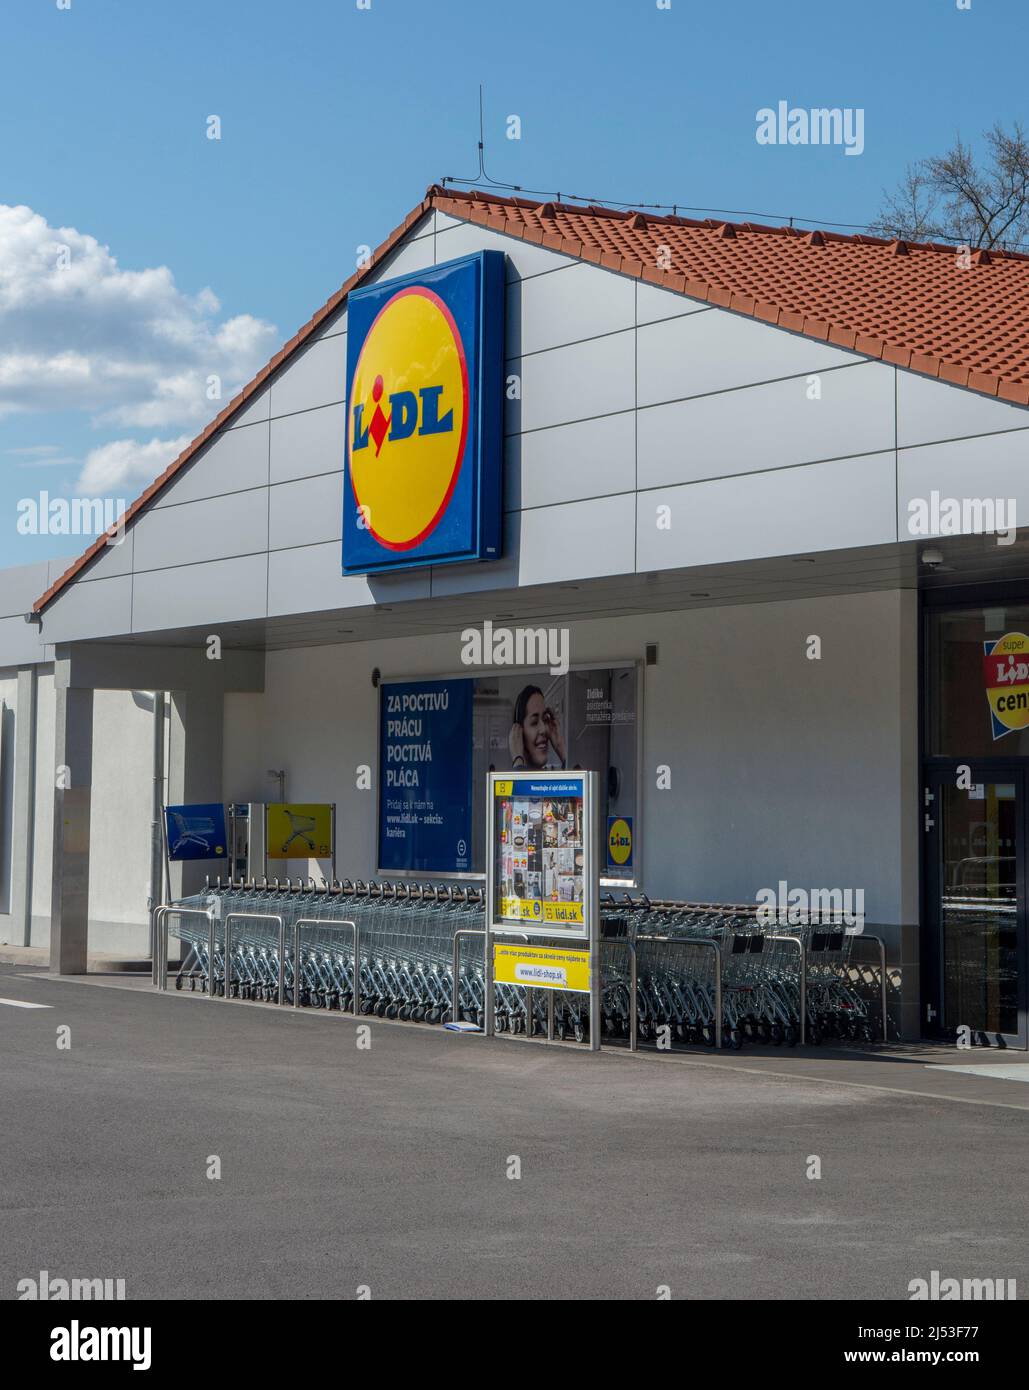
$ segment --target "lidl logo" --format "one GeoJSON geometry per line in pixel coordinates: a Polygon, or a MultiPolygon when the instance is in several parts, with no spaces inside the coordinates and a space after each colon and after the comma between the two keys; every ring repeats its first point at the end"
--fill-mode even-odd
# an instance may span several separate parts
{"type": "Polygon", "coordinates": [[[419,545],[437,526],[454,491],[465,450],[468,419],[469,387],[465,349],[451,312],[437,294],[423,285],[396,291],[379,312],[367,335],[352,379],[350,405],[350,476],[356,505],[373,538],[389,550],[408,551],[419,545]]]}
{"type": "Polygon", "coordinates": [[[608,865],[620,868],[632,868],[633,841],[632,826],[632,818],[608,818],[608,865]]]}
{"type": "Polygon", "coordinates": [[[1019,632],[1009,632],[999,639],[984,642],[984,683],[991,714],[991,725],[994,740],[1029,726],[1029,637],[1019,632]]]}
{"type": "Polygon", "coordinates": [[[503,255],[488,251],[351,294],[348,306],[347,463],[344,487],[343,572],[360,573],[404,566],[500,556],[501,467],[503,386],[503,255]]]}

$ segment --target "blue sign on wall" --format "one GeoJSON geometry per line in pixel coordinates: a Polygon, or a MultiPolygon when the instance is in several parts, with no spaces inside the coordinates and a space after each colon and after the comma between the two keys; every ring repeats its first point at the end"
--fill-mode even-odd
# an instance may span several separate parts
{"type": "Polygon", "coordinates": [[[165,806],[166,835],[169,861],[176,862],[227,857],[225,808],[219,803],[165,806]]]}
{"type": "Polygon", "coordinates": [[[343,529],[343,573],[375,572],[413,566],[498,558],[501,552],[504,355],[504,255],[499,252],[482,252],[351,293],[348,298],[346,403],[347,409],[343,529]]]}
{"type": "Polygon", "coordinates": [[[470,871],[472,847],[472,679],[456,679],[388,684],[381,686],[379,761],[379,870],[462,873],[470,871]]]}

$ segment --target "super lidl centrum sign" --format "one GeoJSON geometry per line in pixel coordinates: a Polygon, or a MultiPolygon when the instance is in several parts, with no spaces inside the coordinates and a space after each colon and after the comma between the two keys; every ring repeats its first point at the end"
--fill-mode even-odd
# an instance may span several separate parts
{"type": "Polygon", "coordinates": [[[499,558],[501,548],[502,492],[504,258],[501,252],[483,252],[351,293],[348,300],[346,469],[344,483],[343,572],[353,574],[432,564],[499,558]]]}
{"type": "Polygon", "coordinates": [[[1029,637],[1020,632],[1009,632],[1000,638],[987,640],[984,644],[984,682],[991,715],[992,734],[995,741],[1012,732],[1023,730],[1029,725],[1029,637]]]}

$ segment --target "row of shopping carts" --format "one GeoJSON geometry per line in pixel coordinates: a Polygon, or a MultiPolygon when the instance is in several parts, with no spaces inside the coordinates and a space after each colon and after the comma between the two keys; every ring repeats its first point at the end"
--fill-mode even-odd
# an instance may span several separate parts
{"type": "MultiPolygon", "coordinates": [[[[313,882],[219,882],[178,904],[170,926],[187,951],[176,977],[175,988],[435,1024],[457,1022],[484,1025],[483,896],[479,886],[344,881],[316,887],[313,882]],[[454,941],[458,931],[465,931],[456,981],[457,1020],[454,1015],[454,941]]],[[[778,1045],[836,1039],[871,1041],[875,1034],[868,1000],[883,982],[852,958],[853,936],[839,926],[814,924],[771,926],[758,920],[754,906],[657,902],[624,894],[601,903],[601,1033],[610,1039],[629,1037],[633,1027],[633,987],[637,1040],[715,1045],[720,994],[723,1042],[737,1048],[746,1043],[778,1045]]],[[[540,1034],[585,1041],[589,1033],[588,996],[496,983],[493,1024],[498,1032],[540,1034]]]]}
{"type": "Polygon", "coordinates": [[[882,990],[875,966],[855,963],[852,957],[854,934],[835,922],[771,923],[760,920],[754,905],[652,902],[645,897],[627,900],[620,909],[609,899],[603,946],[605,1031],[617,1036],[629,1034],[633,977],[635,973],[638,1038],[714,1045],[720,992],[723,1034],[728,1045],[738,1049],[745,1042],[794,1046],[802,1037],[812,1045],[830,1039],[871,1042],[877,1036],[869,1005],[870,994],[882,990]]]}

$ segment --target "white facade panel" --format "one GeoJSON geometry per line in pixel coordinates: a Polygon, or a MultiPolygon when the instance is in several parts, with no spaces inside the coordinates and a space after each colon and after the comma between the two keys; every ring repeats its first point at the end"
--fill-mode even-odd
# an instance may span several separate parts
{"type": "Polygon", "coordinates": [[[897,370],[897,441],[900,448],[981,435],[1001,431],[1029,429],[1029,408],[991,399],[984,395],[940,382],[913,372],[897,370]]]}
{"type": "Polygon", "coordinates": [[[135,527],[135,573],[238,555],[265,552],[268,540],[268,488],[261,488],[153,510],[142,517],[135,527]]]}
{"type": "Polygon", "coordinates": [[[152,510],[261,486],[267,483],[269,474],[269,426],[267,422],[220,431],[201,454],[176,476],[174,480],[153,504],[152,510]]]}
{"type": "Polygon", "coordinates": [[[640,325],[698,312],[713,312],[712,307],[703,301],[695,300],[683,295],[640,281],[637,285],[636,323],[640,325]]]}
{"type": "Polygon", "coordinates": [[[505,426],[509,433],[544,428],[631,409],[634,405],[634,332],[628,331],[509,361],[506,369],[508,374],[517,373],[521,379],[521,401],[508,401],[505,426]]]}
{"type": "Polygon", "coordinates": [[[435,208],[430,215],[427,225],[427,231],[436,233],[467,225],[460,220],[435,208]]]}
{"type": "Polygon", "coordinates": [[[1019,431],[898,451],[897,533],[901,539],[919,539],[918,533],[910,529],[911,520],[919,514],[912,510],[912,502],[931,504],[933,491],[939,494],[940,503],[949,498],[961,503],[990,500],[1004,502],[1006,520],[1008,499],[1014,499],[1017,523],[1025,526],[1029,521],[1029,432],[1019,431]]]}
{"type": "MultiPolygon", "coordinates": [[[[233,429],[248,426],[268,419],[270,410],[270,389],[266,384],[255,395],[242,410],[237,413],[229,423],[228,428],[233,429]]],[[[220,408],[223,408],[227,401],[223,401],[220,408]]]]}
{"type": "MultiPolygon", "coordinates": [[[[45,561],[35,564],[0,569],[0,616],[21,616],[30,610],[33,604],[52,583],[49,566],[45,561]]],[[[9,664],[0,652],[0,665],[9,664]]],[[[67,568],[67,564],[62,564],[62,570],[67,568]]]]}
{"type": "MultiPolygon", "coordinates": [[[[25,622],[23,614],[0,618],[0,652],[4,666],[27,665],[42,661],[43,653],[39,638],[39,626],[25,622]]],[[[33,600],[40,596],[35,594],[33,600]]],[[[25,611],[29,612],[30,604],[25,611]]]]}
{"type": "Polygon", "coordinates": [[[169,628],[246,620],[265,616],[268,555],[260,554],[147,572],[134,577],[132,632],[146,632],[169,628]]]}
{"type": "Polygon", "coordinates": [[[544,506],[625,491],[632,487],[635,473],[636,412],[628,411],[621,414],[509,436],[505,442],[505,507],[509,510],[544,506]]]}
{"type": "Polygon", "coordinates": [[[361,287],[426,269],[434,264],[433,236],[422,236],[421,238],[405,241],[377,265],[369,277],[363,282],[361,287]]]}
{"type": "Polygon", "coordinates": [[[293,479],[318,475],[343,469],[345,458],[346,409],[343,403],[311,410],[273,420],[270,429],[270,479],[273,484],[293,479]]]}
{"type": "Polygon", "coordinates": [[[858,356],[727,311],[715,310],[642,326],[638,331],[637,369],[640,407],[822,370],[865,360],[858,356]]]}
{"type": "Polygon", "coordinates": [[[507,280],[524,278],[564,267],[580,264],[577,258],[569,257],[515,237],[505,236],[468,223],[459,223],[452,228],[439,232],[436,237],[436,264],[442,263],[481,250],[495,249],[504,252],[507,257],[507,280]]]}
{"type": "Polygon", "coordinates": [[[341,334],[347,332],[347,310],[345,305],[341,310],[336,310],[320,328],[313,334],[313,341],[341,334]]]}
{"type": "Polygon", "coordinates": [[[90,562],[88,570],[83,571],[83,577],[90,580],[111,578],[130,573],[133,567],[133,557],[136,526],[130,526],[122,534],[121,540],[106,544],[96,558],[90,562]]]}
{"type": "Polygon", "coordinates": [[[635,494],[628,494],[526,511],[519,514],[518,582],[520,586],[565,582],[580,578],[631,573],[635,568],[634,544],[635,494]]]}
{"type": "Polygon", "coordinates": [[[341,547],[342,529],[342,495],[343,475],[342,471],[276,485],[269,492],[269,548],[273,550],[336,541],[341,547]]]}
{"type": "Polygon", "coordinates": [[[331,542],[301,548],[276,551],[268,556],[268,616],[276,616],[393,602],[428,597],[430,592],[430,578],[428,569],[373,576],[343,576],[341,570],[341,542],[331,542]]]}
{"type": "Polygon", "coordinates": [[[58,601],[48,608],[43,619],[43,635],[48,644],[125,634],[131,630],[133,580],[131,576],[92,581],[85,579],[69,584],[58,601]]]}
{"type": "Polygon", "coordinates": [[[639,494],[638,569],[647,570],[711,564],[762,557],[890,543],[896,540],[894,454],[888,453],[661,489],[639,494]],[[671,515],[658,512],[667,506],[671,515]]]}
{"type": "Polygon", "coordinates": [[[878,363],[862,363],[855,366],[825,372],[820,375],[821,399],[809,399],[808,377],[722,392],[639,411],[638,481],[641,489],[712,478],[891,449],[894,435],[894,369],[878,363]]]}
{"type": "Polygon", "coordinates": [[[297,355],[274,379],[271,386],[271,414],[273,418],[342,401],[345,397],[346,349],[346,334],[338,334],[320,340],[316,339],[300,349],[297,355]]]}
{"type": "Polygon", "coordinates": [[[507,290],[507,357],[515,357],[632,328],[634,324],[636,281],[579,262],[547,276],[509,284],[507,290]]]}

